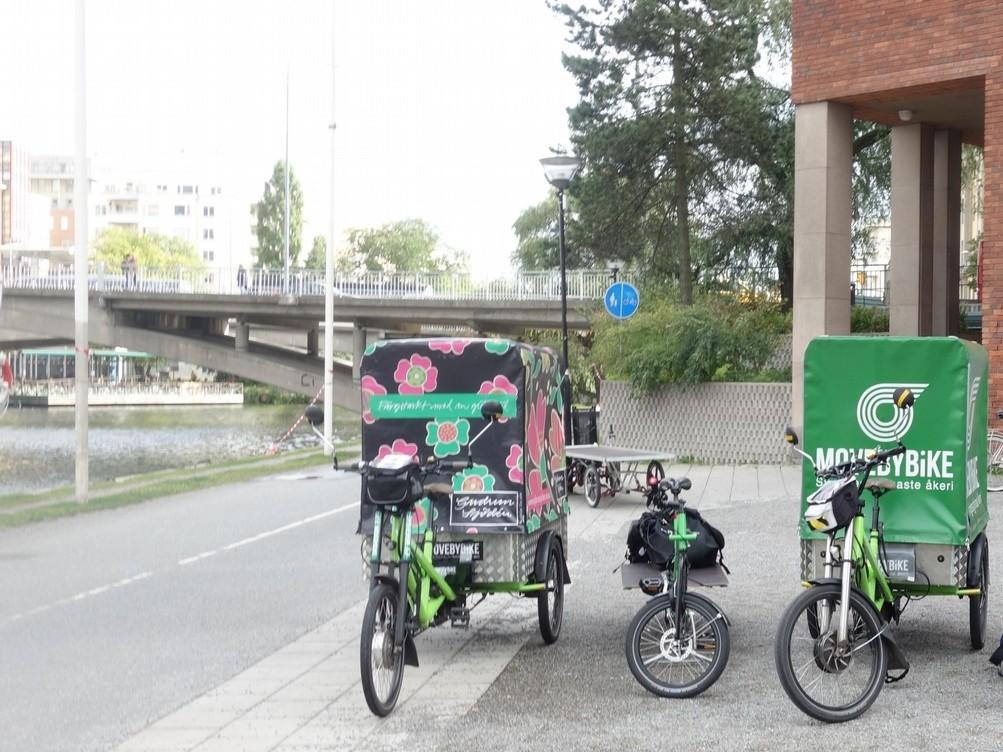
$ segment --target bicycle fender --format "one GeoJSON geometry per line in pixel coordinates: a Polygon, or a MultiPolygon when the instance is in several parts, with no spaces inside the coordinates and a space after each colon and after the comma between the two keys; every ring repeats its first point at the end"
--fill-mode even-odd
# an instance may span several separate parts
{"type": "Polygon", "coordinates": [[[534,578],[536,582],[544,582],[546,578],[546,573],[547,557],[555,533],[551,530],[546,530],[541,535],[537,543],[534,561],[534,578]]]}
{"type": "Polygon", "coordinates": [[[411,666],[418,667],[419,665],[416,648],[413,637],[410,633],[406,633],[404,644],[404,664],[411,666]]]}
{"type": "Polygon", "coordinates": [[[564,542],[560,535],[556,534],[554,535],[561,548],[561,557],[562,573],[564,584],[570,584],[571,582],[570,574],[567,563],[567,557],[564,542]]]}
{"type": "Polygon", "coordinates": [[[379,574],[372,577],[370,590],[374,588],[379,584],[384,583],[390,585],[395,588],[399,587],[398,580],[389,574],[379,574]]]}
{"type": "Polygon", "coordinates": [[[966,586],[970,588],[973,587],[981,587],[981,581],[977,582],[983,551],[987,544],[987,540],[984,532],[981,532],[974,540],[970,546],[968,558],[966,586]]]}
{"type": "Polygon", "coordinates": [[[881,638],[885,646],[889,653],[888,670],[901,670],[908,671],[910,667],[909,663],[900,647],[898,645],[893,632],[886,628],[882,631],[881,638]]]}
{"type": "Polygon", "coordinates": [[[822,577],[805,581],[814,586],[823,585],[841,585],[841,577],[830,577],[828,578],[822,577]]]}

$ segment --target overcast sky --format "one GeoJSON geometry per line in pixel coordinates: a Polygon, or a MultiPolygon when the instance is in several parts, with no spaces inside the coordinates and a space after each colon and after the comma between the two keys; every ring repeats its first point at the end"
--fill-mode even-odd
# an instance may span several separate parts
{"type": "MultiPolygon", "coordinates": [[[[328,234],[332,35],[338,60],[335,80],[337,129],[335,219],[339,231],[413,217],[430,221],[447,245],[470,253],[476,273],[506,273],[515,240],[511,226],[521,210],[543,199],[548,189],[537,162],[549,147],[568,143],[566,108],[576,102],[575,85],[560,63],[566,29],[542,0],[322,0],[87,0],[88,90],[88,150],[95,164],[146,170],[194,163],[207,178],[215,174],[246,204],[256,199],[284,147],[286,68],[291,75],[290,160],[303,185],[306,204],[305,248],[314,234],[328,234]]],[[[33,153],[74,153],[74,0],[0,0],[0,93],[0,138],[14,138],[33,153]]]]}

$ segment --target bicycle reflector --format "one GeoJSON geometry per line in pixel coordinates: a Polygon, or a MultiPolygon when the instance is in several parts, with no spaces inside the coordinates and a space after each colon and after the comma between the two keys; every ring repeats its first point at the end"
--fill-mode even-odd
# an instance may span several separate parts
{"type": "Polygon", "coordinates": [[[808,505],[804,514],[806,522],[814,532],[827,532],[846,526],[856,514],[860,507],[855,479],[851,477],[829,481],[807,498],[808,505]]]}

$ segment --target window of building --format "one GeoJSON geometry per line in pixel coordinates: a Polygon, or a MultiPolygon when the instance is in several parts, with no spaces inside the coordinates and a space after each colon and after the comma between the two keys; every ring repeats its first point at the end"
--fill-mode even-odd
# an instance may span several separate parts
{"type": "Polygon", "coordinates": [[[180,192],[183,194],[191,194],[196,192],[194,186],[190,185],[181,186],[180,192]]]}
{"type": "Polygon", "coordinates": [[[159,192],[166,192],[167,190],[167,185],[165,184],[158,184],[155,189],[159,192]]]}
{"type": "Polygon", "coordinates": [[[203,230],[203,239],[214,239],[214,231],[211,227],[203,230]]]}
{"type": "Polygon", "coordinates": [[[174,210],[174,216],[188,216],[188,207],[184,205],[175,205],[174,210]]]}
{"type": "Polygon", "coordinates": [[[215,186],[211,188],[211,195],[220,195],[222,192],[222,187],[218,186],[215,186]]]}
{"type": "Polygon", "coordinates": [[[214,217],[214,206],[203,206],[203,217],[214,217]]]}
{"type": "Polygon", "coordinates": [[[203,251],[203,257],[204,261],[210,262],[214,261],[214,251],[203,251]]]}

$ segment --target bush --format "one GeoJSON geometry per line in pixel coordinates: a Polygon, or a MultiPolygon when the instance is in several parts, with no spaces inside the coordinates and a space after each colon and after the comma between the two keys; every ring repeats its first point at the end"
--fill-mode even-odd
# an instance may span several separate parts
{"type": "MultiPolygon", "coordinates": [[[[671,300],[649,300],[628,322],[617,322],[602,313],[594,323],[595,341],[593,355],[603,368],[607,377],[626,380],[638,391],[651,391],[666,383],[696,383],[717,380],[743,380],[767,375],[762,369],[774,351],[780,334],[790,331],[790,315],[775,307],[746,305],[720,298],[704,298],[687,307],[671,300]]],[[[773,371],[769,375],[782,375],[782,371],[773,371]]]]}
{"type": "Polygon", "coordinates": [[[889,315],[887,309],[873,306],[852,306],[851,311],[851,333],[881,333],[889,331],[889,315]]]}
{"type": "Polygon", "coordinates": [[[244,405],[268,405],[305,404],[310,399],[302,395],[286,391],[274,386],[252,382],[244,384],[244,405]]]}

